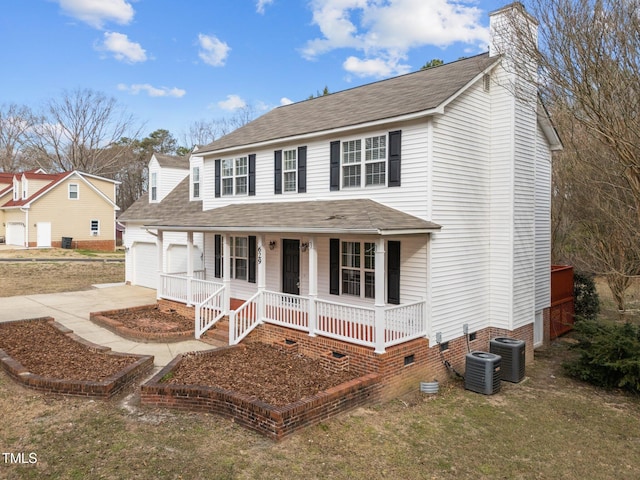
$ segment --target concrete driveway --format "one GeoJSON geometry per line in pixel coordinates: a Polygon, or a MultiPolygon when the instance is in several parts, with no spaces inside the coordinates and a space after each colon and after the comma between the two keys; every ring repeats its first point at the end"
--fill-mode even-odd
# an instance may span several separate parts
{"type": "Polygon", "coordinates": [[[49,316],[73,331],[78,335],[94,343],[110,347],[113,351],[127,353],[154,355],[155,371],[164,366],[176,356],[186,352],[213,349],[212,345],[194,339],[175,343],[143,343],[127,340],[89,321],[89,312],[109,310],[156,303],[156,290],[142,287],[116,284],[99,286],[91,290],[83,291],[8,297],[0,297],[0,322],[49,316]]]}

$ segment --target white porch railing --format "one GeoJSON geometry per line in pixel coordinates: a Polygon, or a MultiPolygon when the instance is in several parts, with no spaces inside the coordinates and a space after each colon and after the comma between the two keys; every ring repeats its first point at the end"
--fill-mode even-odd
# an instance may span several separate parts
{"type": "Polygon", "coordinates": [[[158,290],[158,297],[165,299],[193,305],[200,303],[210,296],[217,290],[222,287],[222,283],[213,282],[194,277],[190,278],[186,276],[174,274],[160,274],[160,287],[158,290]]]}
{"type": "Polygon", "coordinates": [[[259,313],[262,299],[261,290],[255,294],[240,307],[236,310],[229,311],[229,344],[234,345],[238,343],[250,333],[261,321],[259,313]]]}
{"type": "Polygon", "coordinates": [[[322,300],[316,300],[317,314],[316,331],[318,334],[341,340],[366,346],[375,346],[375,308],[363,307],[322,300]]]}
{"type": "Polygon", "coordinates": [[[237,344],[252,330],[262,322],[270,323],[307,332],[311,335],[319,335],[368,347],[374,347],[377,353],[384,352],[385,348],[418,338],[426,336],[428,330],[425,300],[407,304],[383,308],[380,317],[385,334],[376,336],[376,308],[359,306],[268,291],[259,291],[237,310],[229,315],[230,323],[229,344],[237,344]]]}
{"type": "Polygon", "coordinates": [[[411,303],[385,308],[385,347],[387,347],[425,336],[428,330],[426,308],[426,301],[420,301],[411,303]]]}
{"type": "Polygon", "coordinates": [[[196,339],[200,338],[202,334],[210,328],[225,315],[224,300],[224,286],[220,286],[215,292],[195,306],[195,335],[196,339]]]}

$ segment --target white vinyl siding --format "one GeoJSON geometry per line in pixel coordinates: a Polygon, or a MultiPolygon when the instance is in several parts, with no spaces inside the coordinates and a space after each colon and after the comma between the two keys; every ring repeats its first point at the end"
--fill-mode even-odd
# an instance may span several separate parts
{"type": "Polygon", "coordinates": [[[551,261],[551,155],[546,146],[544,136],[538,127],[537,138],[535,186],[535,293],[535,310],[538,311],[550,307],[551,285],[551,273],[550,269],[551,261]]]}
{"type": "Polygon", "coordinates": [[[149,163],[149,197],[150,201],[154,201],[160,202],[183,180],[190,174],[189,169],[185,167],[184,169],[178,168],[161,167],[158,163],[154,156],[149,163]],[[156,179],[155,201],[153,197],[153,189],[154,175],[156,179]]]}
{"type": "Polygon", "coordinates": [[[432,197],[433,221],[443,226],[442,231],[433,235],[430,256],[432,264],[431,274],[432,336],[437,332],[442,333],[443,341],[462,336],[462,324],[468,324],[471,332],[488,327],[489,317],[489,225],[490,207],[488,194],[491,177],[490,166],[490,113],[489,96],[482,90],[481,82],[447,107],[445,115],[435,121],[433,133],[432,197]]]}

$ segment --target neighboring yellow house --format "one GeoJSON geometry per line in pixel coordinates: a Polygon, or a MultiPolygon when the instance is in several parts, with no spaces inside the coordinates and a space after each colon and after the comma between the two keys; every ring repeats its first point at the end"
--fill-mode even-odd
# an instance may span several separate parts
{"type": "Polygon", "coordinates": [[[28,247],[54,247],[77,248],[108,251],[115,250],[116,234],[115,221],[116,213],[119,209],[115,202],[117,181],[76,171],[66,172],[58,174],[47,174],[39,170],[12,175],[11,185],[7,186],[6,174],[0,174],[0,239],[9,245],[28,247]]]}

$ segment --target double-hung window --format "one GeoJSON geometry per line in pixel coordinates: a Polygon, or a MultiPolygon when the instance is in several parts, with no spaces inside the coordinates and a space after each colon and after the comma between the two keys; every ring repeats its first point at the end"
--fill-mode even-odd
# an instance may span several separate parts
{"type": "Polygon", "coordinates": [[[342,142],[342,188],[355,187],[360,187],[380,185],[386,185],[386,158],[387,160],[386,135],[350,140],[342,142]]]}
{"type": "Polygon", "coordinates": [[[231,277],[236,279],[247,280],[248,266],[248,237],[231,237],[231,263],[231,277]]]}
{"type": "Polygon", "coordinates": [[[375,243],[367,242],[354,242],[346,241],[341,243],[341,276],[342,294],[351,295],[367,298],[375,298],[375,243]]]}
{"type": "Polygon", "coordinates": [[[150,180],[151,196],[151,201],[157,201],[157,172],[153,172],[152,171],[150,180]]]}
{"type": "Polygon", "coordinates": [[[297,192],[297,179],[298,169],[297,150],[295,149],[283,151],[283,178],[284,192],[297,192]]]}
{"type": "Polygon", "coordinates": [[[248,157],[242,157],[222,160],[222,195],[247,195],[248,177],[248,157]]]}
{"type": "Polygon", "coordinates": [[[197,199],[201,198],[200,197],[200,168],[198,167],[193,167],[192,172],[192,198],[197,199]]]}
{"type": "Polygon", "coordinates": [[[70,183],[68,186],[68,198],[72,200],[77,200],[79,197],[79,185],[74,183],[70,183]]]}

